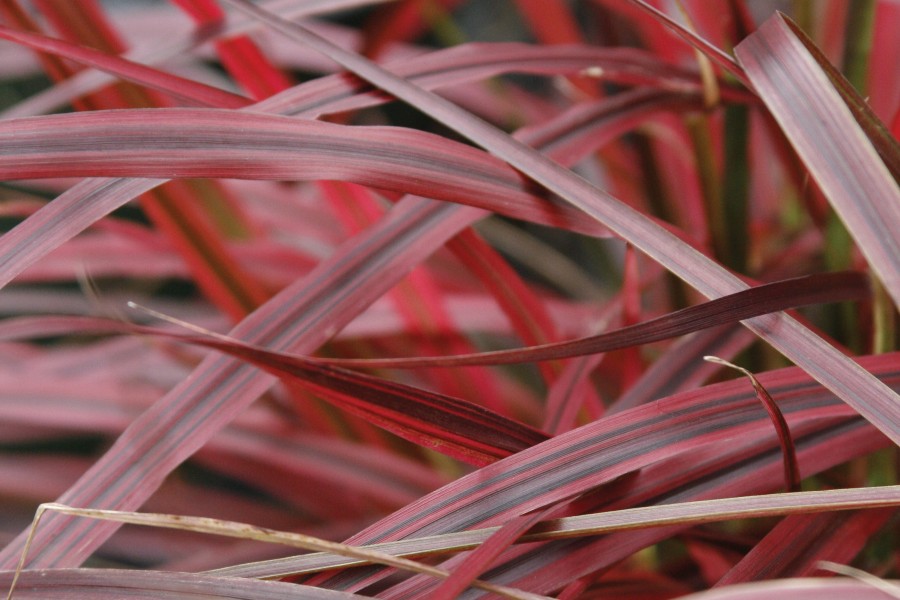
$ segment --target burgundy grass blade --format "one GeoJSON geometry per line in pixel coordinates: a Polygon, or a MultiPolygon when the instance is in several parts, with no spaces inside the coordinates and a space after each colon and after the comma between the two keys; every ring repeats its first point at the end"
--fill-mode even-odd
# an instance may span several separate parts
{"type": "Polygon", "coordinates": [[[853,236],[854,240],[884,284],[896,305],[900,307],[900,187],[826,73],[785,18],[777,14],[769,19],[753,34],[736,47],[736,53],[749,78],[814,178],[853,236]]]}
{"type": "MultiPolygon", "coordinates": [[[[231,333],[234,337],[272,347],[304,352],[315,350],[354,316],[392,286],[409,268],[471,221],[467,210],[445,210],[457,207],[412,200],[396,206],[387,217],[366,232],[365,241],[353,239],[305,278],[289,287],[246,319],[231,333]]],[[[193,454],[211,437],[270,387],[275,379],[228,357],[211,357],[199,365],[192,374],[131,424],[111,448],[59,501],[74,506],[104,506],[127,510],[137,508],[178,464],[193,454]]],[[[33,541],[31,559],[37,563],[78,564],[116,529],[104,523],[80,522],[49,514],[33,541]]],[[[0,553],[4,564],[15,564],[24,536],[0,553]]]]}
{"type": "MultiPolygon", "coordinates": [[[[572,524],[571,534],[582,540],[559,540],[559,549],[546,545],[535,547],[528,563],[508,565],[526,580],[530,572],[540,570],[529,583],[518,581],[525,587],[537,584],[549,591],[596,569],[601,569],[623,559],[642,547],[673,536],[681,528],[664,525],[658,529],[642,529],[652,521],[651,515],[670,515],[675,523],[690,511],[699,519],[718,519],[706,504],[685,506],[669,505],[674,502],[688,502],[726,495],[752,494],[776,488],[781,482],[781,461],[754,451],[746,455],[732,456],[706,470],[698,469],[699,476],[677,472],[686,459],[699,458],[703,453],[693,452],[687,457],[672,457],[646,469],[648,474],[632,474],[623,478],[632,482],[631,489],[604,500],[596,509],[607,512],[571,517],[548,523],[525,536],[523,542],[539,541],[543,535],[567,537],[565,531],[572,524]],[[575,523],[596,525],[595,534],[622,526],[630,530],[596,542],[583,538],[575,523]],[[659,505],[660,513],[649,507],[613,513],[625,506],[659,505]],[[568,550],[577,550],[581,556],[571,556],[568,550]]],[[[379,550],[415,556],[436,552],[469,549],[487,539],[499,526],[469,531],[471,520],[463,517],[457,525],[439,530],[428,526],[420,536],[412,535],[391,541],[376,535],[367,542],[362,536],[354,536],[358,544],[375,543],[379,550]]],[[[811,472],[845,460],[850,446],[862,439],[871,440],[871,426],[844,428],[849,435],[835,435],[832,427],[820,427],[819,432],[811,436],[807,459],[811,472]],[[837,442],[850,443],[841,447],[841,457],[829,457],[819,451],[837,442]]],[[[291,557],[261,564],[222,569],[223,574],[252,577],[269,577],[331,569],[348,564],[345,559],[319,554],[291,557]]],[[[810,506],[826,499],[828,491],[818,500],[813,500],[816,492],[806,500],[793,494],[769,494],[753,498],[735,498],[714,501],[735,508],[731,516],[738,517],[741,510],[775,506],[789,500],[795,507],[790,511],[809,512],[810,506]]],[[[875,500],[869,507],[894,505],[898,499],[896,487],[843,490],[839,493],[875,500]]],[[[433,504],[461,497],[455,483],[431,494],[433,504]]],[[[383,520],[383,526],[370,528],[370,533],[389,531],[402,522],[393,517],[383,520]]],[[[726,443],[717,445],[712,450],[731,451],[726,443]]],[[[832,508],[859,508],[863,506],[833,504],[832,508]]],[[[473,511],[461,503],[459,509],[470,515],[473,511]]],[[[870,451],[867,447],[855,449],[855,453],[870,451]]],[[[769,514],[786,514],[783,508],[769,514]]],[[[512,572],[506,581],[516,581],[512,572]]],[[[502,515],[494,521],[504,523],[502,515]]],[[[703,461],[711,459],[709,451],[703,461]]]]}
{"type": "Polygon", "coordinates": [[[805,514],[789,516],[783,520],[717,583],[717,587],[759,580],[808,576],[821,573],[818,567],[819,561],[826,560],[847,565],[894,513],[896,509],[886,509],[845,513],[805,514]]]}
{"type": "Polygon", "coordinates": [[[429,366],[446,366],[508,364],[566,358],[604,352],[662,340],[786,309],[824,302],[864,299],[869,296],[868,278],[864,274],[856,272],[826,273],[765,284],[640,323],[595,336],[529,348],[455,356],[387,359],[323,359],[326,363],[344,366],[383,368],[409,368],[429,366]]]}
{"type": "MultiPolygon", "coordinates": [[[[643,548],[678,535],[686,526],[673,525],[659,528],[634,530],[612,534],[595,539],[561,540],[542,544],[524,554],[501,557],[499,566],[486,573],[482,578],[547,593],[590,575],[603,572],[643,548]]],[[[639,481],[645,477],[657,480],[652,484],[660,494],[648,502],[653,504],[746,494],[778,488],[782,479],[781,462],[777,453],[771,461],[763,461],[758,453],[746,462],[739,461],[696,479],[686,486],[668,487],[675,484],[668,478],[671,471],[678,471],[695,459],[705,460],[708,452],[729,453],[732,442],[722,442],[704,452],[688,452],[643,469],[635,478],[639,481]]],[[[837,435],[838,427],[826,434],[827,427],[800,442],[801,446],[809,444],[801,454],[801,460],[811,472],[847,459],[847,454],[841,458],[815,455],[837,444],[848,444],[841,450],[850,450],[860,456],[874,449],[867,432],[875,431],[869,426],[862,426],[852,433],[849,425],[837,435]]],[[[634,501],[635,497],[630,494],[626,501],[634,501]]],[[[882,444],[890,443],[883,437],[882,444]]],[[[857,420],[859,427],[865,421],[857,420]]]]}
{"type": "Polygon", "coordinates": [[[763,405],[771,420],[777,432],[783,458],[785,489],[790,492],[800,490],[801,479],[796,454],[796,448],[787,423],[780,409],[766,389],[750,371],[716,357],[706,356],[705,360],[730,367],[741,372],[749,378],[758,398],[763,405]]]}
{"type": "MultiPolygon", "coordinates": [[[[722,267],[647,218],[563,167],[456,106],[402,79],[396,77],[358,55],[339,48],[301,26],[280,19],[244,0],[226,0],[229,4],[269,25],[273,29],[334,59],[357,75],[414,106],[485,148],[548,189],[595,218],[708,297],[716,297],[743,290],[746,285],[722,267]]],[[[801,324],[783,313],[751,319],[744,324],[787,357],[806,370],[867,418],[896,443],[900,443],[900,396],[801,324]]]]}
{"type": "Polygon", "coordinates": [[[454,600],[482,573],[487,570],[497,557],[532,527],[544,519],[556,507],[552,507],[529,514],[523,515],[513,519],[501,526],[452,570],[452,575],[436,587],[428,596],[437,600],[454,600]]]}
{"type": "MultiPolygon", "coordinates": [[[[202,337],[176,336],[181,340],[214,348],[256,365],[304,389],[308,388],[336,405],[366,418],[403,438],[474,465],[483,466],[546,440],[545,434],[488,410],[477,404],[393,382],[295,357],[282,355],[244,344],[202,337]]],[[[150,330],[143,330],[144,333],[161,334],[150,330]]]]}
{"type": "Polygon", "coordinates": [[[481,466],[546,440],[547,436],[539,431],[486,409],[478,404],[394,382],[321,364],[301,358],[283,355],[237,341],[203,336],[179,335],[164,330],[130,325],[116,321],[91,318],[60,317],[56,318],[27,318],[4,324],[0,331],[2,339],[69,334],[133,333],[174,339],[179,341],[213,348],[260,367],[294,385],[310,389],[339,407],[367,418],[398,435],[469,463],[481,466]]]}
{"type": "MultiPolygon", "coordinates": [[[[336,518],[343,514],[353,514],[354,505],[401,506],[445,481],[443,477],[410,460],[377,448],[369,448],[363,453],[357,444],[310,434],[299,435],[285,431],[279,422],[265,415],[265,410],[251,410],[241,416],[194,455],[194,462],[250,483],[307,514],[324,514],[336,518]],[[318,490],[315,498],[307,498],[292,482],[298,480],[314,482],[318,490]],[[356,490],[352,496],[344,492],[349,488],[356,490]]],[[[6,399],[0,406],[0,421],[15,430],[42,429],[64,435],[91,434],[114,438],[164,393],[155,385],[130,385],[127,398],[123,399],[118,381],[143,378],[146,370],[163,371],[166,363],[146,357],[145,344],[139,342],[129,347],[120,343],[97,344],[88,351],[75,349],[70,359],[42,360],[40,368],[24,366],[16,375],[8,371],[0,379],[0,394],[6,399]],[[128,355],[135,355],[137,364],[132,367],[128,355]],[[121,366],[113,360],[125,360],[121,366]]],[[[70,334],[122,333],[128,329],[116,321],[65,317],[46,317],[3,321],[0,327],[4,339],[65,335],[67,323],[70,334]]],[[[138,340],[120,339],[109,342],[126,342],[138,340]]]]}

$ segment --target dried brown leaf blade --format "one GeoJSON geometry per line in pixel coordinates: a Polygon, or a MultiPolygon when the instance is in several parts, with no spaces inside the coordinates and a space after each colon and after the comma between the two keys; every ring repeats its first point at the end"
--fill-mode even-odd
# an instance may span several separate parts
{"type": "MultiPolygon", "coordinates": [[[[445,579],[450,575],[446,571],[400,557],[329,541],[302,534],[275,530],[237,522],[194,516],[78,508],[56,503],[46,503],[39,506],[35,514],[32,529],[33,534],[45,512],[50,511],[64,514],[129,524],[173,529],[274,543],[315,551],[323,551],[360,560],[369,563],[381,564],[445,579]]],[[[479,581],[473,581],[471,585],[512,599],[529,600],[545,600],[544,596],[507,588],[479,581]]],[[[26,559],[32,538],[31,534],[26,543],[6,600],[12,600],[16,583],[26,559]]]]}

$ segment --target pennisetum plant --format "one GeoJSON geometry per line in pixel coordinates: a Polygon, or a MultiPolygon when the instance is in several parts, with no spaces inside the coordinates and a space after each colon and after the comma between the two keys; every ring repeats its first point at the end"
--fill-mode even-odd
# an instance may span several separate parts
{"type": "Polygon", "coordinates": [[[897,593],[897,444],[900,440],[900,354],[895,353],[900,296],[900,38],[900,5],[891,0],[774,3],[742,0],[202,0],[112,1],[0,0],[0,495],[3,532],[0,585],[13,598],[628,598],[878,598],[897,593]]]}

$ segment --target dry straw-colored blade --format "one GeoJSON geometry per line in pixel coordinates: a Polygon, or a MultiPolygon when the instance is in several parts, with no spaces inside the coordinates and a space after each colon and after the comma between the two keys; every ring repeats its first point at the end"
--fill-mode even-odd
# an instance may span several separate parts
{"type": "MultiPolygon", "coordinates": [[[[37,528],[44,513],[50,511],[64,514],[127,524],[166,528],[279,544],[308,550],[324,552],[355,559],[365,564],[380,564],[440,578],[449,577],[449,573],[444,570],[374,550],[355,547],[302,534],[275,530],[237,522],[201,517],[165,514],[78,508],[56,503],[44,503],[37,509],[31,530],[32,535],[37,528]]],[[[473,586],[508,598],[522,600],[546,600],[546,597],[481,581],[472,581],[473,586]]],[[[31,541],[30,535],[16,570],[17,577],[22,570],[31,541]]],[[[12,600],[17,578],[14,577],[6,600],[12,600]]]]}

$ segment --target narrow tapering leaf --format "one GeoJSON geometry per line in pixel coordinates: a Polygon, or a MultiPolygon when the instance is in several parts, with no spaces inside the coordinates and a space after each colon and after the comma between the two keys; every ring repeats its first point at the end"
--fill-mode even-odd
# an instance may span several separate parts
{"type": "Polygon", "coordinates": [[[735,51],[749,78],[831,204],[846,225],[873,270],[881,279],[896,305],[900,307],[900,187],[822,67],[797,34],[797,30],[781,14],[768,19],[758,30],[736,47],[735,51]]]}
{"type": "Polygon", "coordinates": [[[548,360],[599,353],[662,340],[729,323],[733,323],[752,317],[809,304],[867,298],[870,294],[868,279],[864,274],[856,272],[827,273],[765,284],[640,323],[586,338],[520,349],[488,352],[460,356],[370,359],[326,359],[332,365],[407,368],[427,366],[456,366],[478,364],[507,364],[548,360]]]}

